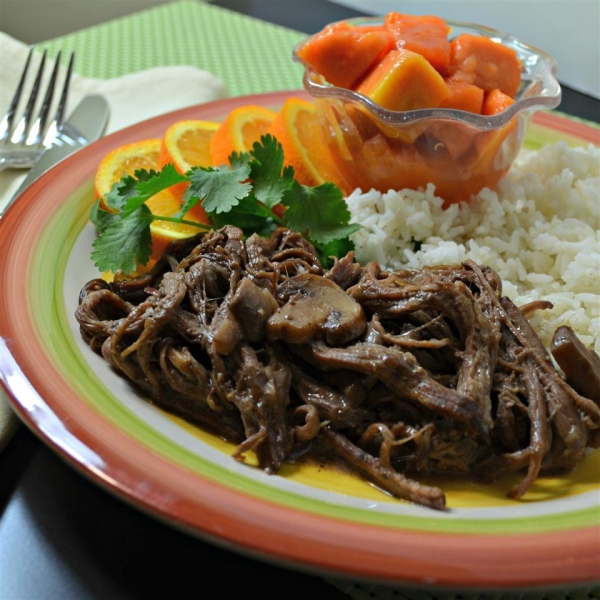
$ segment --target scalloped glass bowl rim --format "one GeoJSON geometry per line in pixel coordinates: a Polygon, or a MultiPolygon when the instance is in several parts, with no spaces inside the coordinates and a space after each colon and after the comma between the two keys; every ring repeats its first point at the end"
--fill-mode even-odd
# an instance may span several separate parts
{"type": "MultiPolygon", "coordinates": [[[[382,108],[367,97],[352,90],[335,86],[326,82],[321,84],[314,79],[319,76],[310,64],[300,58],[297,53],[301,46],[318,34],[312,35],[298,43],[293,49],[292,58],[304,67],[303,86],[312,97],[320,99],[336,99],[360,105],[366,109],[377,119],[383,123],[401,125],[431,119],[444,119],[462,122],[482,130],[492,130],[501,128],[514,117],[525,111],[533,111],[544,108],[549,109],[556,108],[560,103],[562,94],[560,85],[555,76],[557,65],[553,58],[545,52],[535,47],[522,42],[514,36],[486,26],[460,21],[447,20],[448,26],[498,39],[516,50],[520,57],[525,55],[538,57],[544,63],[541,76],[531,81],[528,87],[541,82],[543,86],[540,94],[523,97],[517,97],[516,102],[504,111],[496,115],[481,115],[460,110],[437,108],[408,111],[393,111],[382,108]]],[[[344,22],[353,25],[374,25],[383,23],[382,17],[358,17],[332,23],[327,26],[344,22]]]]}

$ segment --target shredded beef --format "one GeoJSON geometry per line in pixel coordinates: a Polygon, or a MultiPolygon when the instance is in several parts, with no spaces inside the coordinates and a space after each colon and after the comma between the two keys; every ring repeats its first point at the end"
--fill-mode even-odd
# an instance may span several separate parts
{"type": "Polygon", "coordinates": [[[568,379],[559,371],[525,316],[548,307],[547,301],[520,309],[502,294],[501,278],[489,268],[472,263],[419,270],[385,271],[376,264],[358,265],[350,252],[325,272],[313,247],[298,233],[279,228],[267,239],[255,235],[245,240],[240,229],[228,227],[173,244],[151,271],[136,279],[117,278],[112,284],[93,279],[82,289],[76,314],[84,340],[157,405],[238,445],[233,456],[242,461],[246,452],[254,451],[261,469],[276,474],[283,464],[306,456],[339,461],[395,497],[436,509],[446,508],[443,491],[417,482],[418,473],[456,474],[491,481],[508,472],[525,470],[524,478],[507,493],[519,499],[540,474],[572,471],[580,462],[600,428],[598,397],[588,398],[577,364],[598,375],[598,356],[582,348],[571,331],[556,340],[554,352],[558,357],[566,343],[579,349],[579,356],[565,365],[568,379]]]}

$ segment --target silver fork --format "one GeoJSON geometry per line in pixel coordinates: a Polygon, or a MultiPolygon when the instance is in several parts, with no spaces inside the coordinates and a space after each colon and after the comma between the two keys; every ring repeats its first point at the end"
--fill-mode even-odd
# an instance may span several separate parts
{"type": "Polygon", "coordinates": [[[53,100],[61,54],[59,50],[47,88],[36,118],[32,123],[36,102],[40,89],[46,61],[46,51],[44,51],[31,91],[22,115],[15,125],[18,106],[22,95],[33,52],[33,47],[31,47],[17,88],[6,113],[0,123],[0,171],[9,168],[29,168],[33,166],[43,150],[56,142],[59,131],[64,119],[64,115],[70,84],[74,59],[74,52],[70,57],[59,102],[53,119],[48,127],[46,127],[48,116],[53,100]]]}

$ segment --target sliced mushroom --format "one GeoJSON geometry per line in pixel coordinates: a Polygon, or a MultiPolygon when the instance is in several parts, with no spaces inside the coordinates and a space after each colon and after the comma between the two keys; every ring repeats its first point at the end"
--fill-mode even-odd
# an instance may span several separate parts
{"type": "Polygon", "coordinates": [[[334,282],[310,273],[305,273],[291,278],[280,286],[280,297],[285,303],[267,320],[267,337],[272,340],[279,339],[291,344],[307,343],[317,337],[323,337],[330,345],[342,345],[359,336],[366,329],[366,320],[362,307],[334,282]]]}
{"type": "Polygon", "coordinates": [[[278,303],[268,289],[259,287],[248,278],[244,278],[240,282],[230,303],[230,309],[242,328],[244,339],[251,342],[258,342],[264,340],[265,328],[265,324],[269,318],[278,308],[278,303]]]}

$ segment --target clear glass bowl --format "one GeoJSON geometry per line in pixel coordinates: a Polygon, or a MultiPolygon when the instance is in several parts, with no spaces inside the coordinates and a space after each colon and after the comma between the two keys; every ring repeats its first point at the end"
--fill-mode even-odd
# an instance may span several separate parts
{"type": "MultiPolygon", "coordinates": [[[[402,112],[384,109],[362,94],[329,84],[311,65],[299,58],[298,51],[311,37],[297,45],[292,56],[305,67],[303,85],[315,102],[318,118],[334,161],[346,181],[346,193],[360,187],[364,192],[373,188],[383,192],[392,189],[416,189],[435,183],[436,193],[449,202],[465,200],[485,187],[493,188],[506,173],[520,150],[530,116],[537,110],[555,108],[561,101],[561,88],[555,77],[557,65],[548,54],[509,35],[484,26],[448,21],[452,37],[465,33],[487,36],[515,50],[522,64],[521,82],[514,104],[499,114],[488,116],[451,109],[425,109],[402,112]]],[[[380,16],[345,20],[352,25],[379,25],[384,21],[380,16]]]]}

